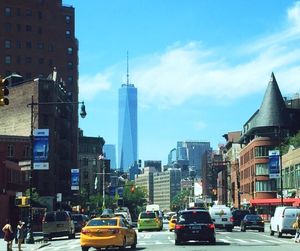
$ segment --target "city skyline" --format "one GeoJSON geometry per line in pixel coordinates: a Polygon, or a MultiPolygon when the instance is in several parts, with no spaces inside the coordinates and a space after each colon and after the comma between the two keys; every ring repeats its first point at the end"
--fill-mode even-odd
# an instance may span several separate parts
{"type": "Polygon", "coordinates": [[[126,51],[129,51],[130,72],[131,80],[139,90],[138,119],[139,159],[161,160],[166,165],[168,153],[175,147],[177,141],[192,140],[211,142],[211,146],[216,149],[219,143],[226,143],[222,136],[230,131],[241,131],[243,125],[260,106],[272,72],[274,73],[283,96],[290,96],[299,92],[299,68],[300,1],[260,1],[256,0],[249,2],[234,0],[224,1],[171,1],[173,3],[157,1],[127,1],[103,2],[92,0],[88,4],[72,0],[62,1],[74,6],[76,15],[76,36],[79,41],[79,85],[80,99],[85,101],[89,118],[80,121],[80,126],[89,136],[102,136],[108,144],[117,144],[118,107],[118,86],[126,81],[126,51]]]}

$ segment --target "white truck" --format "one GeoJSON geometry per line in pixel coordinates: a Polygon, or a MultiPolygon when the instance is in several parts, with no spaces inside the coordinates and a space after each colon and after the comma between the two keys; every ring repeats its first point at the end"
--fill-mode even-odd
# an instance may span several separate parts
{"type": "Polygon", "coordinates": [[[213,205],[209,210],[211,217],[216,228],[221,228],[225,229],[230,232],[231,232],[234,227],[233,222],[233,217],[230,208],[224,205],[213,205]]]}

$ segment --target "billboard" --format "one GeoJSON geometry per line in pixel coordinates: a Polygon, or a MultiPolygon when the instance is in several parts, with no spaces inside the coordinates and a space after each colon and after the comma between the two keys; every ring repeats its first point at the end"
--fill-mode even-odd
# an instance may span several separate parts
{"type": "Polygon", "coordinates": [[[49,129],[34,129],[33,132],[33,169],[36,170],[48,170],[49,168],[48,151],[49,153],[49,129]]]}
{"type": "Polygon", "coordinates": [[[278,150],[272,150],[270,151],[269,152],[269,178],[272,179],[279,178],[280,176],[280,160],[281,156],[280,155],[280,151],[278,150]]]}
{"type": "Polygon", "coordinates": [[[71,169],[71,190],[79,190],[79,169],[71,169]]]}

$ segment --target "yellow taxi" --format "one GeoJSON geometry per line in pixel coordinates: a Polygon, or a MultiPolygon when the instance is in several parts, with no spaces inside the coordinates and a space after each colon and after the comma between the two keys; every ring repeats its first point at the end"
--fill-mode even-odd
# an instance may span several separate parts
{"type": "Polygon", "coordinates": [[[169,229],[170,233],[172,231],[174,231],[177,219],[175,218],[178,216],[174,215],[173,215],[169,221],[169,229]]]}
{"type": "Polygon", "coordinates": [[[89,221],[86,226],[82,228],[80,235],[80,244],[83,251],[88,251],[90,247],[98,249],[103,248],[117,247],[123,249],[130,245],[135,250],[137,243],[137,237],[136,232],[128,222],[124,219],[120,217],[113,217],[111,218],[94,218],[89,221]]]}

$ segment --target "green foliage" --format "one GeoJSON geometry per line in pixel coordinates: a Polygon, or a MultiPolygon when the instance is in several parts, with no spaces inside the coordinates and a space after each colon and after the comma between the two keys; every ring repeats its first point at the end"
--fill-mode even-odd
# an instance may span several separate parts
{"type": "Polygon", "coordinates": [[[177,211],[185,208],[185,206],[188,202],[189,194],[190,196],[190,191],[186,190],[182,190],[184,191],[179,192],[173,199],[171,203],[171,210],[173,211],[177,211]]]}
{"type": "Polygon", "coordinates": [[[280,149],[282,152],[282,154],[286,154],[289,150],[290,146],[293,146],[295,148],[299,148],[300,146],[300,130],[297,134],[292,137],[290,137],[286,138],[286,139],[282,144],[280,147],[280,149]]]}

